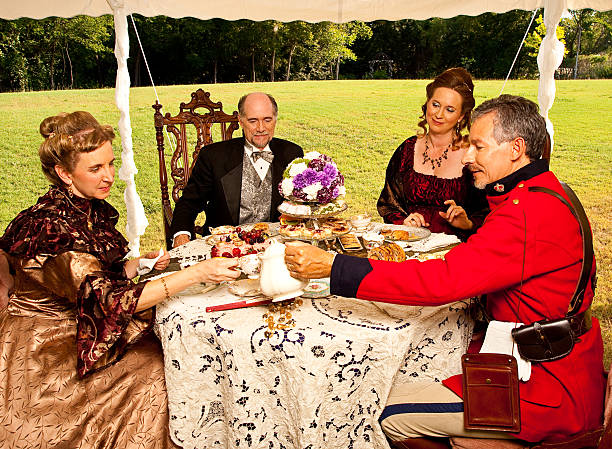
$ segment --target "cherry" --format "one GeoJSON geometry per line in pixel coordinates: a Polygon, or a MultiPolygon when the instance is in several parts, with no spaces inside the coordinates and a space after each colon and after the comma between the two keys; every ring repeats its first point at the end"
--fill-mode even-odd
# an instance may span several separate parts
{"type": "Polygon", "coordinates": [[[231,254],[228,252],[223,252],[222,255],[222,257],[231,258],[232,258],[232,254],[231,254]]]}

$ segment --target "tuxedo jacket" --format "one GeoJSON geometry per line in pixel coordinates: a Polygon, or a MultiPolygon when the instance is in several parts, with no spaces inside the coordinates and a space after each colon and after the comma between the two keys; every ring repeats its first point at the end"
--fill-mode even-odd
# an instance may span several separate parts
{"type": "MultiPolygon", "coordinates": [[[[242,177],[242,169],[245,139],[241,137],[225,141],[217,142],[202,148],[184,191],[175,206],[171,228],[171,236],[180,231],[189,231],[194,237],[194,223],[198,214],[203,211],[207,214],[204,229],[207,235],[211,227],[223,225],[239,225],[239,219],[242,177]]],[[[272,187],[270,221],[278,221],[279,214],[277,208],[283,201],[278,189],[284,170],[293,159],[303,156],[302,148],[294,143],[281,139],[273,138],[268,145],[275,156],[271,165],[272,187]]]]}

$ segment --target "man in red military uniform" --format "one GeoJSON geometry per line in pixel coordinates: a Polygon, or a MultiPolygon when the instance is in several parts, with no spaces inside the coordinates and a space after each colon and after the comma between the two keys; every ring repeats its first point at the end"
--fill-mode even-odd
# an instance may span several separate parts
{"type": "MultiPolygon", "coordinates": [[[[579,223],[563,203],[549,194],[529,191],[530,186],[547,187],[567,198],[561,185],[540,155],[546,139],[546,127],[535,103],[521,97],[504,95],[483,103],[473,113],[469,148],[462,161],[473,171],[476,186],[486,190],[491,210],[482,227],[467,242],[452,249],[443,260],[392,262],[370,260],[328,253],[308,245],[289,242],[286,253],[287,265],[293,276],[303,278],[331,277],[331,292],[339,295],[406,305],[439,305],[486,293],[489,316],[494,320],[529,324],[538,320],[564,318],[580,275],[583,253],[579,223]]],[[[603,345],[598,321],[592,317],[592,327],[580,337],[570,354],[556,361],[532,363],[530,380],[519,383],[521,427],[520,433],[468,431],[463,428],[463,411],[461,375],[448,378],[442,383],[397,386],[391,393],[381,419],[382,428],[397,447],[429,447],[422,437],[464,436],[486,438],[516,438],[532,442],[565,440],[577,433],[597,428],[602,423],[604,382],[602,370],[603,345]]],[[[594,288],[589,280],[580,312],[590,308],[594,288]]]]}

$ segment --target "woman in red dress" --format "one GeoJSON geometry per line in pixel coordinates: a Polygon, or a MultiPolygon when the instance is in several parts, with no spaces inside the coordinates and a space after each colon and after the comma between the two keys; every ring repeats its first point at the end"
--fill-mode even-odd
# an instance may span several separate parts
{"type": "Polygon", "coordinates": [[[470,75],[464,68],[451,68],[442,73],[426,86],[427,100],[422,107],[423,114],[419,123],[424,133],[409,138],[400,145],[392,156],[386,172],[385,184],[377,204],[378,211],[386,223],[428,227],[431,231],[457,235],[464,239],[480,226],[489,210],[484,193],[474,188],[471,172],[460,162],[466,150],[466,138],[461,132],[469,128],[470,116],[475,103],[473,95],[473,83],[470,75]]]}

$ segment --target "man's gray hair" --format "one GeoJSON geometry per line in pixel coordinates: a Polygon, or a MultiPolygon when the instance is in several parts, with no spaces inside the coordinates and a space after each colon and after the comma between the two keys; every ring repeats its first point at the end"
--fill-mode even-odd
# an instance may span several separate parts
{"type": "Polygon", "coordinates": [[[498,144],[510,141],[521,136],[526,142],[526,155],[533,161],[541,158],[544,149],[547,141],[547,133],[545,120],[539,113],[539,108],[537,104],[523,97],[511,95],[502,95],[486,101],[472,111],[472,123],[488,113],[495,113],[493,135],[498,144]]]}
{"type": "MultiPolygon", "coordinates": [[[[244,117],[244,103],[246,99],[251,93],[243,95],[239,100],[238,105],[238,110],[240,115],[244,117]]],[[[269,95],[271,94],[263,93],[267,96],[271,103],[273,107],[274,111],[275,118],[278,114],[278,107],[276,101],[273,96],[269,95]]]]}

